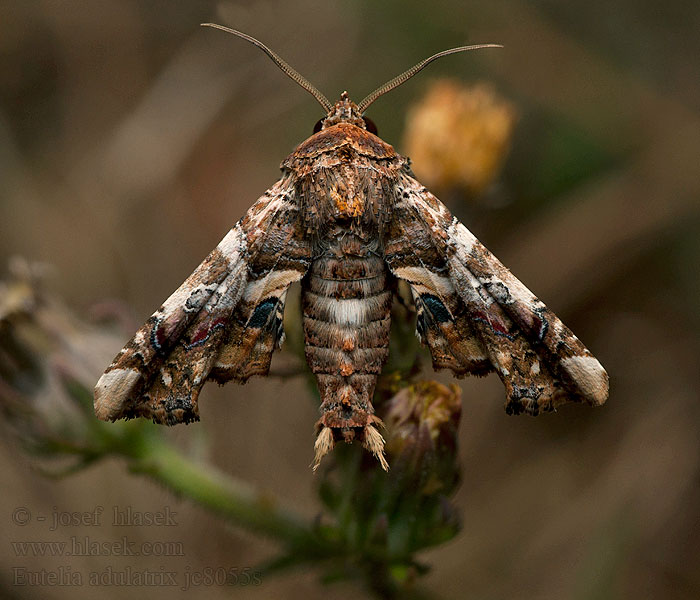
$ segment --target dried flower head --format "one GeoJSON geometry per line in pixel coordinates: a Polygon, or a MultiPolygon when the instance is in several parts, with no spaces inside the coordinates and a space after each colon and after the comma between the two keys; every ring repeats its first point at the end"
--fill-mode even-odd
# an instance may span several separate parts
{"type": "Polygon", "coordinates": [[[100,436],[104,428],[93,418],[90,385],[101,363],[111,352],[118,335],[105,332],[78,319],[52,294],[43,288],[49,267],[15,258],[10,261],[8,278],[0,281],[0,409],[3,415],[2,426],[19,439],[27,450],[36,455],[51,458],[67,457],[76,468],[96,458],[103,441],[100,436]]]}
{"type": "Polygon", "coordinates": [[[480,84],[468,87],[449,79],[435,81],[422,101],[409,112],[404,139],[405,152],[411,157],[413,169],[419,179],[434,190],[448,190],[457,189],[472,195],[480,193],[493,181],[508,150],[516,115],[514,107],[495,92],[490,85],[480,84]]]}

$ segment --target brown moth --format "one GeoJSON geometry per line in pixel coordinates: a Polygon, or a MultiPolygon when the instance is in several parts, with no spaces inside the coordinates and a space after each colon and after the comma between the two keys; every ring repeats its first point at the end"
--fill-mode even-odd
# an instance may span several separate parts
{"type": "Polygon", "coordinates": [[[608,396],[608,374],[572,332],[472,235],[411,173],[409,161],[376,135],[376,128],[362,114],[376,98],[397,87],[438,57],[486,45],[454,48],[432,56],[385,84],[356,105],[344,92],[335,105],[272,51],[246,34],[208,23],[243,38],[261,48],[282,70],[316,98],[327,113],[311,137],[299,145],[281,164],[282,177],[266,191],[190,276],[140,328],[100,378],[95,389],[95,413],[102,420],[143,417],[168,425],[198,420],[198,396],[205,381],[245,383],[251,376],[268,374],[272,353],[284,340],[282,321],[286,294],[291,282],[301,281],[303,320],[307,362],[316,376],[322,402],[317,424],[314,469],[337,441],[359,441],[387,468],[380,420],[374,413],[372,398],[377,380],[388,357],[391,306],[397,278],[409,283],[417,312],[417,334],[430,350],[435,369],[449,368],[457,375],[497,373],[506,387],[506,412],[536,415],[569,400],[601,406],[608,396]]]}

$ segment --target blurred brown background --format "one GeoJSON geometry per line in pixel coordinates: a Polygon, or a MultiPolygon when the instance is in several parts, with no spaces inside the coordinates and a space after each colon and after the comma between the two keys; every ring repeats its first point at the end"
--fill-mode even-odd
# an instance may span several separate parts
{"type": "MultiPolygon", "coordinates": [[[[474,201],[449,204],[472,231],[577,333],[611,373],[611,397],[604,408],[566,407],[537,419],[504,415],[502,386],[496,377],[465,380],[461,446],[464,480],[456,501],[463,511],[464,530],[454,541],[421,556],[434,566],[423,585],[444,598],[700,598],[700,393],[700,238],[700,3],[685,0],[663,2],[449,1],[428,3],[403,0],[221,2],[145,0],[37,1],[5,0],[0,7],[0,265],[14,254],[54,265],[51,287],[81,316],[104,299],[120,299],[129,307],[130,332],[160,304],[277,176],[279,161],[307,136],[322,115],[316,102],[282,75],[261,52],[239,39],[197,26],[206,20],[227,24],[264,40],[333,100],[345,88],[356,101],[393,76],[436,51],[465,43],[498,42],[504,49],[445,58],[368,110],[382,137],[401,151],[406,116],[438,75],[469,82],[488,81],[519,115],[510,153],[498,181],[474,201]]],[[[53,481],[40,477],[10,439],[0,447],[0,522],[4,540],[65,540],[71,535],[119,539],[124,532],[107,525],[50,530],[45,522],[19,526],[10,520],[15,507],[26,507],[34,514],[129,506],[146,512],[169,508],[178,513],[178,527],[130,529],[132,539],[183,541],[186,557],[140,559],[140,567],[254,566],[275,547],[232,529],[145,481],[128,475],[119,461],[107,462],[65,480],[53,481]]],[[[301,380],[265,380],[204,390],[201,423],[167,432],[184,447],[281,498],[307,516],[318,510],[310,463],[316,410],[301,380]]],[[[21,558],[7,541],[0,545],[2,597],[93,597],[88,586],[14,586],[13,568],[69,567],[82,572],[135,564],[124,557],[21,558]]],[[[322,599],[327,593],[312,573],[294,572],[248,588],[199,587],[187,595],[322,599]]],[[[180,589],[100,587],[102,597],[180,597],[180,589]]],[[[338,598],[356,597],[357,589],[341,585],[330,590],[338,598]]],[[[122,342],[106,351],[105,367],[122,342]]]]}

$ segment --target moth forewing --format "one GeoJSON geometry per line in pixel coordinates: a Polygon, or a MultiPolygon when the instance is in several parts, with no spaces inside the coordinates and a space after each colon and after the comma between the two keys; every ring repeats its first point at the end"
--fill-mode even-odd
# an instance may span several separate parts
{"type": "MultiPolygon", "coordinates": [[[[607,399],[609,391],[608,375],[600,363],[562,321],[521,282],[460,223],[455,219],[451,229],[451,238],[454,239],[451,266],[456,277],[466,269],[471,272],[478,283],[477,290],[489,301],[497,303],[521,329],[547,363],[551,364],[570,400],[582,400],[593,406],[602,405],[607,399]]],[[[534,361],[530,370],[537,371],[541,366],[534,361]]]]}
{"type": "Polygon", "coordinates": [[[417,297],[419,326],[438,366],[446,363],[457,375],[472,372],[480,375],[493,368],[504,382],[507,391],[506,410],[514,415],[523,412],[531,414],[552,410],[564,401],[584,401],[592,405],[602,404],[608,396],[608,376],[600,364],[562,322],[518,280],[451,214],[447,208],[406,171],[397,181],[395,219],[390,225],[386,259],[394,274],[408,281],[417,297]],[[444,360],[445,348],[453,360],[444,360]]]}
{"type": "Polygon", "coordinates": [[[111,421],[135,416],[151,417],[151,409],[144,405],[143,399],[148,392],[148,385],[164,362],[164,358],[183,336],[190,325],[216,292],[239,297],[246,278],[245,264],[242,258],[245,253],[245,236],[240,226],[235,225],[211,253],[146,322],[119,353],[96,384],[94,395],[94,408],[99,419],[111,421]]]}
{"type": "Polygon", "coordinates": [[[281,329],[279,304],[283,304],[284,294],[291,283],[302,278],[309,265],[310,248],[299,233],[298,218],[289,179],[284,178],[263,194],[209,256],[151,317],[117,356],[95,387],[95,410],[98,417],[107,420],[142,416],[167,425],[198,420],[198,394],[208,378],[222,382],[234,378],[243,381],[253,374],[266,374],[269,367],[269,357],[276,346],[281,329]]]}

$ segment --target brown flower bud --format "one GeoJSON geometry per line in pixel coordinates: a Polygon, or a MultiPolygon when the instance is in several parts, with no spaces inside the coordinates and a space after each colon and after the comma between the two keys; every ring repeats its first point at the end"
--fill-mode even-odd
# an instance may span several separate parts
{"type": "Polygon", "coordinates": [[[459,477],[457,446],[458,429],[461,411],[461,389],[453,384],[449,387],[434,381],[423,381],[400,390],[386,405],[385,420],[388,438],[386,446],[390,462],[395,471],[413,480],[423,494],[448,493],[455,487],[459,477]]]}

